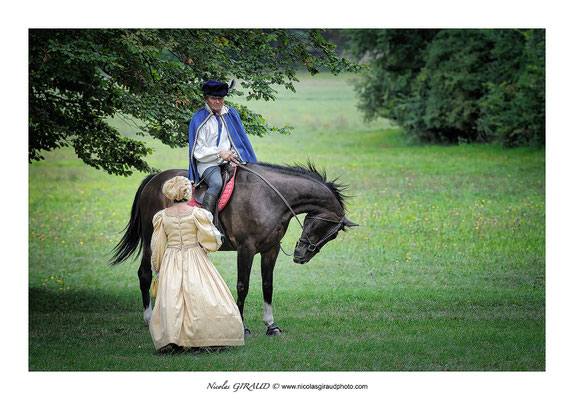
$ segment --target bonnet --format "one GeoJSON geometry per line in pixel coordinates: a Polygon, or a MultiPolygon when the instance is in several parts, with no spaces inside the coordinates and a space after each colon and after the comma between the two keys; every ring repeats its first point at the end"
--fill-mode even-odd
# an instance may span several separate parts
{"type": "Polygon", "coordinates": [[[179,201],[183,199],[187,200],[191,200],[192,188],[191,183],[189,179],[183,176],[177,176],[172,178],[165,182],[162,188],[163,194],[169,199],[173,201],[179,201]]]}

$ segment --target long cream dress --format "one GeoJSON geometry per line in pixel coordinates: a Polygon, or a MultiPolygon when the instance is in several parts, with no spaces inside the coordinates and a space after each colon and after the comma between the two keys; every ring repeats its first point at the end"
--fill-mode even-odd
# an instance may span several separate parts
{"type": "Polygon", "coordinates": [[[158,291],[149,326],[155,348],[159,349],[169,344],[187,347],[218,346],[235,346],[244,344],[244,332],[242,320],[235,302],[225,282],[202,249],[213,252],[221,246],[221,236],[211,222],[211,213],[195,206],[191,212],[178,215],[170,215],[167,210],[160,211],[153,218],[154,231],[151,242],[152,252],[152,266],[159,274],[158,291]]]}

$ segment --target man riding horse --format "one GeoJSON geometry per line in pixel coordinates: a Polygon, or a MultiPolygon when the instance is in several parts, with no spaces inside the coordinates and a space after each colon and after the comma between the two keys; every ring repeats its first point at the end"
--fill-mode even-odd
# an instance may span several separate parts
{"type": "Polygon", "coordinates": [[[257,162],[257,160],[238,113],[235,108],[224,104],[224,99],[233,88],[235,81],[229,87],[227,83],[211,80],[203,84],[201,88],[204,95],[205,105],[194,114],[191,120],[189,128],[189,142],[190,154],[189,179],[196,185],[202,180],[209,186],[201,206],[215,215],[217,200],[222,188],[221,165],[234,159],[244,162],[257,162]]]}
{"type": "MultiPolygon", "coordinates": [[[[207,195],[202,205],[213,213],[217,209],[216,202],[221,186],[220,166],[236,158],[240,163],[236,172],[234,194],[219,215],[222,226],[226,227],[228,247],[219,250],[237,251],[237,303],[242,319],[254,256],[260,253],[263,296],[263,321],[267,329],[267,335],[276,335],[283,332],[274,321],[272,304],[273,290],[273,272],[281,246],[281,241],[285,235],[292,217],[296,218],[302,230],[301,236],[294,249],[293,261],[300,264],[308,263],[327,243],[336,238],[339,232],[358,225],[346,218],[345,186],[332,181],[328,181],[325,174],[316,170],[314,166],[281,166],[257,162],[237,111],[232,107],[224,105],[224,98],[230,89],[226,83],[208,80],[202,87],[206,103],[192,118],[189,129],[190,151],[190,170],[173,169],[150,175],[143,180],[135,195],[130,218],[123,237],[114,250],[112,264],[119,264],[135,253],[143,252],[138,274],[144,309],[144,318],[148,323],[151,316],[151,302],[149,291],[152,279],[151,264],[151,239],[153,232],[153,216],[159,211],[169,206],[167,199],[162,193],[162,184],[175,176],[188,176],[196,186],[202,180],[208,181],[211,195],[207,195]],[[303,224],[299,220],[296,214],[307,214],[303,224]]],[[[244,326],[245,336],[250,334],[249,328],[244,326]]]]}

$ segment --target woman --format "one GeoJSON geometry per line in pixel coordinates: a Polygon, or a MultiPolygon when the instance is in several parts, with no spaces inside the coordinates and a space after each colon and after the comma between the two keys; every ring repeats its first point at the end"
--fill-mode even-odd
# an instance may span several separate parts
{"type": "Polygon", "coordinates": [[[187,203],[191,197],[191,183],[186,177],[178,176],[166,181],[162,189],[165,196],[175,202],[172,206],[157,213],[153,219],[154,232],[151,239],[152,257],[152,268],[158,275],[158,287],[156,300],[149,327],[156,351],[170,344],[174,347],[235,346],[244,344],[242,320],[235,302],[226,284],[206,254],[207,251],[214,252],[221,246],[221,235],[212,224],[212,215],[204,209],[189,206],[187,203]]]}

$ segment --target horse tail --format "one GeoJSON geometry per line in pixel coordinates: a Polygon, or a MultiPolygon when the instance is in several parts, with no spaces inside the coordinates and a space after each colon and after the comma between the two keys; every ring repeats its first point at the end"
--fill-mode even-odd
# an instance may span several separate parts
{"type": "Polygon", "coordinates": [[[132,207],[130,219],[128,223],[124,229],[125,233],[119,243],[113,248],[113,256],[109,263],[111,265],[115,265],[123,262],[137,251],[136,258],[141,254],[143,240],[142,229],[142,220],[140,210],[140,199],[142,191],[147,184],[156,174],[150,174],[141,183],[136,193],[132,207]]]}

